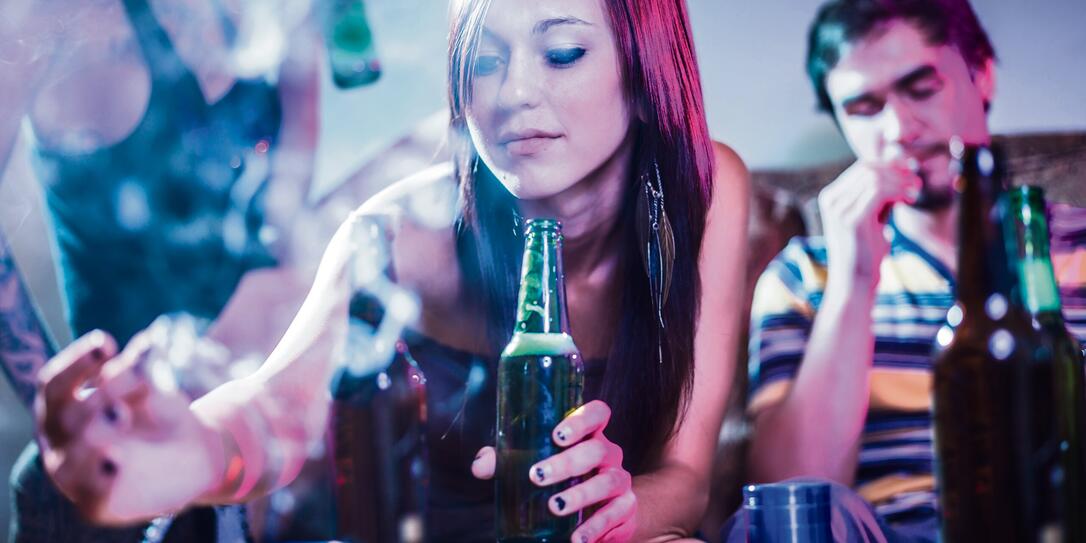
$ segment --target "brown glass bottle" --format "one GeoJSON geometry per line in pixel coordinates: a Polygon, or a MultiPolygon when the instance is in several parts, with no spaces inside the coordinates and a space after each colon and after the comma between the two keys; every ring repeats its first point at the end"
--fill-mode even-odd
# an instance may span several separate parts
{"type": "Polygon", "coordinates": [[[496,506],[496,538],[502,542],[568,542],[580,519],[579,513],[559,518],[547,509],[550,497],[574,484],[570,481],[544,487],[537,486],[528,478],[531,465],[561,451],[552,438],[552,432],[559,422],[582,402],[583,366],[579,353],[569,333],[565,302],[565,290],[561,256],[561,224],[553,220],[531,220],[527,226],[517,310],[517,322],[511,341],[503,351],[498,367],[496,506]]]}
{"type": "Polygon", "coordinates": [[[425,377],[403,342],[397,342],[393,356],[374,347],[381,339],[371,323],[386,321],[376,299],[360,290],[353,296],[350,306],[350,323],[344,363],[332,382],[331,445],[334,458],[334,490],[336,501],[337,539],[349,543],[420,543],[425,540],[426,529],[424,519],[428,481],[428,467],[425,444],[426,396],[425,377]]]}
{"type": "Polygon", "coordinates": [[[1062,306],[1049,252],[1049,236],[1043,191],[1036,187],[1023,186],[1008,192],[1009,212],[1005,226],[1010,245],[1012,269],[1017,272],[1022,302],[1033,318],[1037,341],[1030,371],[1026,373],[1031,380],[1024,388],[1028,396],[1020,398],[1021,412],[1028,421],[1030,452],[1020,468],[1024,478],[1034,486],[1025,490],[1028,503],[1023,505],[1032,515],[1030,541],[1086,541],[1086,471],[1083,464],[1083,418],[1086,414],[1086,399],[1081,348],[1067,330],[1062,313],[1062,306]]]}
{"type": "Polygon", "coordinates": [[[1010,270],[1002,222],[1003,175],[1000,157],[989,147],[957,146],[952,150],[957,176],[955,187],[959,194],[957,302],[948,314],[948,324],[938,334],[934,367],[933,410],[936,472],[941,514],[941,540],[948,543],[1028,541],[1029,512],[1024,509],[1019,459],[1028,452],[1028,445],[1015,440],[1024,434],[1026,423],[1016,405],[1033,352],[1031,319],[1015,298],[1015,277],[1010,270]]]}

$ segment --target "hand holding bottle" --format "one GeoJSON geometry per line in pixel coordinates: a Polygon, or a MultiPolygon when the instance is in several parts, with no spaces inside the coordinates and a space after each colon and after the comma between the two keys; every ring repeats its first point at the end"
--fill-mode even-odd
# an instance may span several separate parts
{"type": "MultiPolygon", "coordinates": [[[[593,506],[599,506],[592,516],[585,519],[573,534],[572,541],[576,543],[602,541],[613,542],[630,540],[636,528],[637,499],[632,489],[632,475],[622,467],[623,450],[604,435],[612,411],[604,401],[594,400],[577,409],[562,421],[552,432],[552,439],[563,451],[531,466],[527,477],[538,486],[547,486],[578,477],[586,477],[580,483],[554,495],[548,505],[552,514],[565,517],[593,506]]],[[[490,479],[494,475],[496,459],[494,447],[483,447],[472,465],[472,472],[477,478],[490,479]]]]}

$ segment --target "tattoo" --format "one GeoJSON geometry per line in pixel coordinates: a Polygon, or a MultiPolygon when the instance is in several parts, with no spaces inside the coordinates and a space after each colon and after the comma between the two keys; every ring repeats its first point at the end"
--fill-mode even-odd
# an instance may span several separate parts
{"type": "Polygon", "coordinates": [[[17,395],[27,406],[31,405],[36,389],[36,377],[39,370],[55,353],[52,343],[47,335],[16,268],[13,255],[4,237],[0,232],[0,366],[17,395]]]}

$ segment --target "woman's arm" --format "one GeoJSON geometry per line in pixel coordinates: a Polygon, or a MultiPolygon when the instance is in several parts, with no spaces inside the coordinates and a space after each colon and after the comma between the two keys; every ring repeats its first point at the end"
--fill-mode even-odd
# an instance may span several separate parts
{"type": "Polygon", "coordinates": [[[346,222],[335,235],[318,269],[316,281],[296,318],[265,364],[250,377],[227,383],[192,403],[171,385],[165,363],[158,360],[151,334],[137,335],[117,357],[115,344],[108,335],[97,331],[82,337],[51,360],[42,371],[36,411],[45,467],[58,486],[92,522],[112,524],[130,523],[181,509],[191,503],[241,501],[289,482],[299,470],[311,443],[322,435],[329,404],[328,384],[346,331],[349,294],[347,275],[352,253],[352,221],[346,222]],[[86,385],[96,386],[88,395],[86,385]]]}
{"type": "MultiPolygon", "coordinates": [[[[12,163],[21,124],[39,89],[51,81],[49,75],[56,56],[51,53],[62,47],[62,34],[55,29],[67,27],[80,10],[63,0],[36,2],[29,0],[7,0],[0,4],[0,118],[0,182],[11,178],[13,186],[4,186],[5,191],[19,191],[24,179],[13,179],[19,169],[7,167],[12,163]]],[[[35,388],[35,375],[55,352],[17,268],[11,246],[0,231],[0,366],[19,398],[28,405],[32,402],[35,388]]],[[[7,200],[0,204],[0,214],[12,214],[21,217],[39,210],[34,204],[25,208],[19,205],[19,198],[14,202],[7,200]]]]}
{"type": "Polygon", "coordinates": [[[35,375],[55,353],[52,343],[25,286],[15,262],[15,258],[2,231],[0,231],[0,368],[19,397],[27,407],[32,403],[35,391],[35,375]]]}
{"type": "Polygon", "coordinates": [[[658,469],[634,478],[634,491],[638,499],[638,528],[634,541],[668,541],[689,537],[695,532],[708,504],[713,460],[736,364],[742,316],[749,196],[749,175],[740,158],[727,146],[714,142],[714,186],[700,258],[701,296],[695,341],[695,371],[693,391],[685,416],[665,449],[662,463],[658,469]]]}
{"type": "Polygon", "coordinates": [[[206,502],[242,501],[286,484],[296,476],[304,461],[311,445],[323,434],[330,401],[328,389],[337,358],[346,336],[350,292],[348,274],[352,251],[351,232],[355,217],[343,224],[333,237],[317,272],[314,284],[301,308],[285,334],[261,368],[251,376],[223,385],[192,404],[192,410],[221,443],[209,443],[209,447],[222,446],[225,451],[213,471],[223,474],[221,482],[199,499],[206,502]]]}

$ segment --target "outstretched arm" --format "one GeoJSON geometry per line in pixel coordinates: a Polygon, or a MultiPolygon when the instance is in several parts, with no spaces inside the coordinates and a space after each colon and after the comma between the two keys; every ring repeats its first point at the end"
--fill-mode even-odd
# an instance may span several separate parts
{"type": "Polygon", "coordinates": [[[346,334],[349,296],[347,273],[353,251],[350,220],[336,233],[317,272],[317,279],[297,316],[265,364],[251,376],[226,383],[193,403],[172,385],[166,363],[159,360],[151,333],[138,334],[118,356],[113,340],[100,331],[85,335],[52,359],[40,373],[40,390],[35,408],[45,467],[60,489],[79,507],[86,517],[98,523],[125,524],[175,511],[195,502],[240,502],[289,482],[296,475],[312,443],[323,434],[329,403],[328,383],[346,334]]]}

